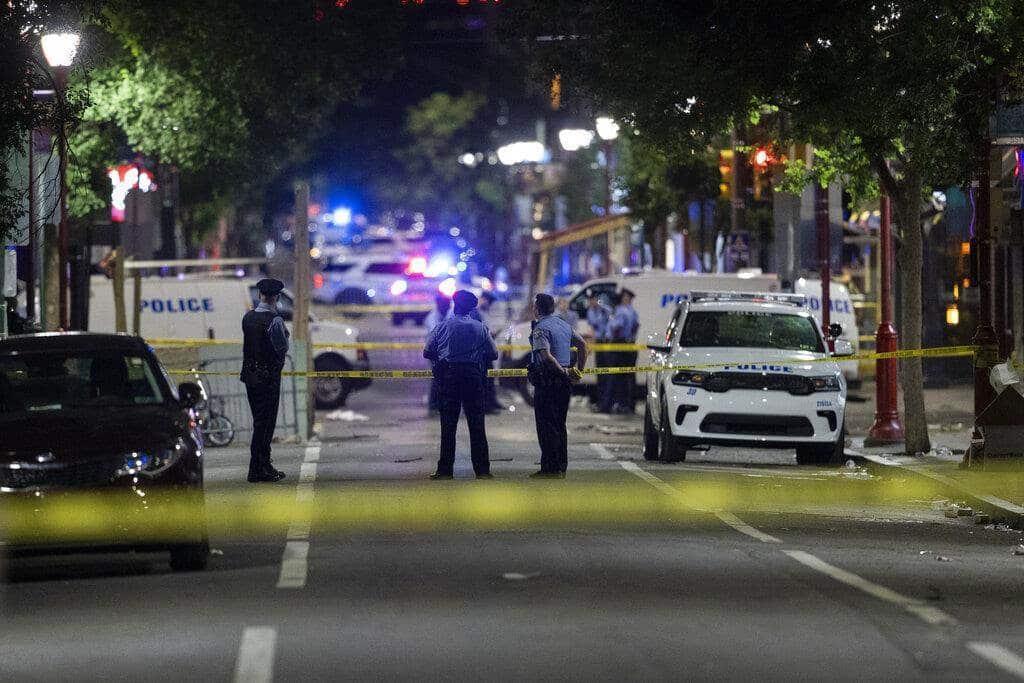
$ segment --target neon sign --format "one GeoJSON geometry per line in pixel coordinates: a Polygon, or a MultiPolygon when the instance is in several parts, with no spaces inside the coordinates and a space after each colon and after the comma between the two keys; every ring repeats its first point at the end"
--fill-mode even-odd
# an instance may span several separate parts
{"type": "Polygon", "coordinates": [[[151,172],[134,164],[129,164],[107,169],[107,175],[112,184],[111,199],[111,221],[121,223],[125,221],[126,198],[129,192],[134,189],[138,189],[144,193],[155,190],[157,186],[151,172]]]}

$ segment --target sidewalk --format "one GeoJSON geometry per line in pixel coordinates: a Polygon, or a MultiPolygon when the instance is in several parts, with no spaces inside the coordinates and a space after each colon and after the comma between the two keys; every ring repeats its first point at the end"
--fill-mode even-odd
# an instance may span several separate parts
{"type": "Polygon", "coordinates": [[[863,444],[874,415],[874,385],[866,383],[859,395],[870,400],[848,405],[847,423],[850,440],[846,455],[878,468],[894,468],[941,486],[955,502],[963,502],[975,509],[1019,529],[1024,529],[1024,461],[1013,459],[989,460],[970,469],[961,469],[963,456],[971,441],[973,421],[973,387],[967,385],[925,390],[925,400],[932,450],[925,455],[913,457],[905,455],[901,445],[866,448],[863,444]]]}

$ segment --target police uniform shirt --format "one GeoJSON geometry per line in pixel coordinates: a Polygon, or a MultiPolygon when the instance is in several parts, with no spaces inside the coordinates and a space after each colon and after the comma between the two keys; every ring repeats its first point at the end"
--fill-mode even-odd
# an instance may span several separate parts
{"type": "Polygon", "coordinates": [[[612,338],[619,341],[634,341],[639,325],[639,321],[638,316],[635,310],[631,305],[619,304],[616,308],[609,325],[612,338]]]}
{"type": "MultiPolygon", "coordinates": [[[[279,362],[283,363],[289,347],[288,334],[282,316],[276,315],[270,325],[267,333],[272,346],[278,357],[279,362]]],[[[254,310],[258,312],[264,312],[277,313],[276,309],[261,301],[254,310]]]]}
{"type": "Polygon", "coordinates": [[[586,311],[586,319],[593,331],[594,336],[599,339],[606,338],[608,331],[608,325],[610,316],[610,312],[608,308],[599,302],[597,307],[588,307],[586,311]]]}
{"type": "Polygon", "coordinates": [[[568,368],[571,364],[571,346],[575,343],[579,346],[580,338],[564,320],[554,314],[550,314],[539,319],[534,327],[531,337],[531,344],[533,351],[548,350],[561,366],[568,368]]]}
{"type": "Polygon", "coordinates": [[[498,358],[498,351],[487,327],[469,314],[458,316],[452,316],[442,322],[431,331],[424,352],[424,357],[433,361],[445,361],[449,363],[469,363],[485,365],[498,358]]]}

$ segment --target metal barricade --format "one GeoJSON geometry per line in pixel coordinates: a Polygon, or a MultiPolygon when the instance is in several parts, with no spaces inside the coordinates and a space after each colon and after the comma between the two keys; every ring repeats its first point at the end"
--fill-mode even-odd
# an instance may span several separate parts
{"type": "MultiPolygon", "coordinates": [[[[241,346],[203,346],[200,353],[200,369],[220,374],[203,375],[211,396],[220,398],[223,403],[223,413],[236,427],[236,443],[249,441],[252,430],[252,420],[247,398],[245,385],[239,380],[238,375],[242,363],[241,346]]],[[[296,378],[292,376],[284,376],[281,385],[281,398],[275,434],[279,439],[299,435],[299,396],[296,378]]],[[[296,366],[290,354],[286,359],[285,371],[294,371],[296,366]]]]}

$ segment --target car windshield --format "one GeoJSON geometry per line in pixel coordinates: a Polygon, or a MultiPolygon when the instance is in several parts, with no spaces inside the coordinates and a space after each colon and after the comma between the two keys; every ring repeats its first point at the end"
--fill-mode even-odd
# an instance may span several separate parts
{"type": "Polygon", "coordinates": [[[681,347],[740,347],[819,352],[823,352],[822,342],[809,316],[751,311],[694,311],[687,314],[679,342],[681,347]]]}
{"type": "Polygon", "coordinates": [[[164,402],[165,395],[149,361],[143,356],[98,350],[85,352],[68,352],[24,353],[0,356],[0,414],[31,413],[93,407],[122,407],[156,405],[164,402]]]}

